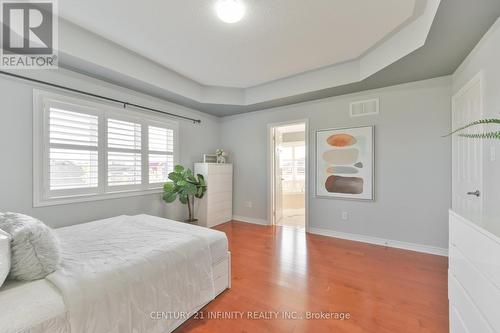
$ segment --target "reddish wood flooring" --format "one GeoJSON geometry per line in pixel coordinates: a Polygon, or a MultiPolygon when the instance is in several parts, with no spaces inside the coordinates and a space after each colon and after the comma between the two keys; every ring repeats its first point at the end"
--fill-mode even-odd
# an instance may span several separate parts
{"type": "Polygon", "coordinates": [[[273,332],[375,332],[379,333],[430,332],[448,332],[447,267],[447,258],[308,234],[287,227],[267,227],[238,222],[229,222],[217,228],[227,234],[232,254],[232,288],[226,291],[203,309],[203,314],[214,316],[225,311],[237,317],[238,310],[244,312],[241,319],[190,319],[174,332],[256,332],[260,333],[273,332]],[[307,312],[349,312],[350,320],[319,319],[315,320],[297,319],[284,319],[282,311],[303,316],[307,312]],[[247,312],[263,311],[255,315],[267,315],[271,311],[278,312],[279,319],[251,319],[247,312]]]}

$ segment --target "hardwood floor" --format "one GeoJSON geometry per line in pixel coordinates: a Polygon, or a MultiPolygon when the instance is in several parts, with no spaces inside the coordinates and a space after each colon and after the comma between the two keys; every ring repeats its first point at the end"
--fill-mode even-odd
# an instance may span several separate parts
{"type": "Polygon", "coordinates": [[[191,318],[174,332],[256,332],[260,333],[273,332],[363,332],[392,333],[415,332],[448,332],[447,267],[447,258],[309,234],[292,228],[261,226],[234,221],[216,227],[227,234],[232,255],[232,288],[224,292],[202,310],[203,319],[191,318]],[[342,312],[351,314],[349,320],[323,319],[298,319],[284,318],[285,315],[307,316],[306,311],[318,313],[342,312]],[[235,319],[206,319],[220,315],[232,315],[235,319]],[[266,316],[271,319],[252,319],[248,312],[252,313],[253,317],[266,316]]]}

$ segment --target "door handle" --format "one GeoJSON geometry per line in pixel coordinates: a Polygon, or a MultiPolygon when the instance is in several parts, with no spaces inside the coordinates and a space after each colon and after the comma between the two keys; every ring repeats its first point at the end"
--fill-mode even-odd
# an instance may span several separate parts
{"type": "Polygon", "coordinates": [[[467,192],[467,195],[472,195],[478,197],[480,197],[481,194],[479,190],[477,190],[473,192],[467,192]]]}

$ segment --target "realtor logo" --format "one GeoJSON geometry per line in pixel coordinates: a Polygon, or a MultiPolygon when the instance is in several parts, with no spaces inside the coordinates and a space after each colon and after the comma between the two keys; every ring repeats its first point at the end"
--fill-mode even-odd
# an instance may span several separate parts
{"type": "Polygon", "coordinates": [[[58,59],[57,54],[57,30],[58,26],[55,0],[26,1],[4,0],[0,0],[1,6],[2,31],[1,32],[1,52],[0,67],[4,69],[37,69],[56,68],[58,59]]]}

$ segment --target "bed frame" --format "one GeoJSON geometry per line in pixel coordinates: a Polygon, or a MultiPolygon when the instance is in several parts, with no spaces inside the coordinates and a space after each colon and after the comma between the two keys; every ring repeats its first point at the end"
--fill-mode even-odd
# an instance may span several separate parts
{"type": "Polygon", "coordinates": [[[228,250],[227,257],[226,258],[213,265],[214,286],[215,290],[215,295],[217,296],[227,289],[231,289],[231,254],[228,250]]]}

